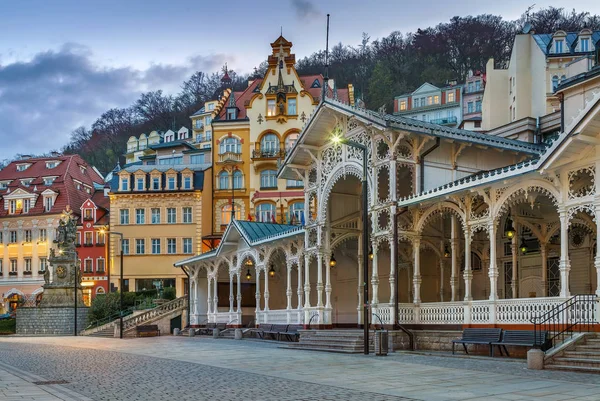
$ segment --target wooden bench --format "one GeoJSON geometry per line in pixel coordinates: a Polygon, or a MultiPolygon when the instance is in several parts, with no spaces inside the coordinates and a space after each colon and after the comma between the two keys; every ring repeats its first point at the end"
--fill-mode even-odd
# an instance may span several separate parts
{"type": "Polygon", "coordinates": [[[156,336],[160,336],[160,330],[158,329],[158,325],[145,325],[141,326],[137,326],[136,329],[136,333],[137,337],[156,336]]]}
{"type": "Polygon", "coordinates": [[[263,334],[264,336],[268,334],[269,335],[274,339],[278,341],[280,340],[280,336],[287,331],[288,325],[275,324],[271,325],[271,326],[269,330],[263,330],[263,334]]]}
{"type": "Polygon", "coordinates": [[[464,348],[466,354],[468,354],[466,344],[483,344],[489,346],[489,351],[490,357],[492,354],[492,343],[499,342],[502,334],[502,329],[488,328],[465,328],[462,334],[462,338],[452,341],[452,354],[456,353],[455,352],[455,344],[462,344],[464,348]]]}
{"type": "Polygon", "coordinates": [[[540,346],[544,350],[548,349],[548,339],[547,341],[548,332],[546,331],[518,330],[504,330],[501,341],[491,342],[491,355],[494,356],[494,351],[493,346],[496,345],[500,350],[501,356],[503,348],[506,356],[510,356],[506,347],[507,345],[514,346],[525,346],[529,347],[540,346]]]}
{"type": "Polygon", "coordinates": [[[288,325],[288,326],[285,332],[281,334],[291,341],[295,341],[299,339],[299,330],[303,329],[303,325],[288,325]]]}

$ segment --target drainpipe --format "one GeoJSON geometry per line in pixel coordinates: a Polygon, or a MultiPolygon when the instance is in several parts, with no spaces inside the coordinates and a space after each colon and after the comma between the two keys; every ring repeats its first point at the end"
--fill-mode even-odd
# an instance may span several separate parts
{"type": "Polygon", "coordinates": [[[565,127],[564,120],[564,95],[563,93],[559,93],[558,96],[560,102],[561,110],[561,117],[560,115],[561,121],[561,132],[565,133],[564,132],[565,127]]]}
{"type": "Polygon", "coordinates": [[[542,142],[542,136],[540,126],[540,116],[536,117],[536,127],[534,133],[534,143],[541,144],[542,142]]]}
{"type": "Polygon", "coordinates": [[[425,177],[424,173],[425,161],[425,157],[440,146],[440,138],[438,137],[435,144],[424,152],[423,153],[420,157],[420,192],[424,192],[424,187],[425,177]]]}

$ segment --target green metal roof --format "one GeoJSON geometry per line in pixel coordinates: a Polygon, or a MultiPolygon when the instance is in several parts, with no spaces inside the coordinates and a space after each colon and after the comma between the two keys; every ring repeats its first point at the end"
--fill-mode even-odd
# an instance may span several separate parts
{"type": "Polygon", "coordinates": [[[240,230],[247,241],[251,244],[284,234],[291,231],[297,231],[301,226],[269,223],[235,220],[235,224],[240,230]]]}

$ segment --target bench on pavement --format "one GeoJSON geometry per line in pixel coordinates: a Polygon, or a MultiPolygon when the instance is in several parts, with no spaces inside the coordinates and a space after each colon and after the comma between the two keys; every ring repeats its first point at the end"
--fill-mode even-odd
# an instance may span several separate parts
{"type": "Polygon", "coordinates": [[[158,325],[142,325],[136,327],[136,334],[138,337],[155,336],[160,336],[160,330],[158,329],[158,325]]]}
{"type": "Polygon", "coordinates": [[[280,336],[284,333],[286,332],[288,325],[276,324],[272,324],[269,330],[263,330],[263,334],[264,336],[269,335],[274,339],[278,341],[280,340],[280,336]]]}
{"type": "Polygon", "coordinates": [[[468,354],[466,344],[481,344],[489,346],[489,354],[492,355],[492,343],[500,342],[502,331],[502,329],[490,328],[467,328],[463,330],[462,338],[452,341],[452,354],[455,354],[455,344],[462,344],[466,354],[468,354]]]}
{"type": "Polygon", "coordinates": [[[213,329],[219,329],[220,331],[225,330],[227,324],[223,323],[209,323],[205,326],[198,329],[197,330],[197,334],[204,335],[212,335],[213,331],[213,329]]]}
{"type": "Polygon", "coordinates": [[[529,347],[540,346],[542,350],[548,349],[548,331],[519,330],[505,330],[502,334],[502,340],[491,343],[491,356],[494,357],[494,346],[498,346],[501,356],[503,348],[506,356],[510,356],[506,347],[507,345],[514,346],[524,346],[529,347]]]}
{"type": "Polygon", "coordinates": [[[295,341],[299,339],[299,330],[303,329],[303,325],[288,325],[286,330],[283,334],[282,332],[281,334],[291,341],[295,341]]]}

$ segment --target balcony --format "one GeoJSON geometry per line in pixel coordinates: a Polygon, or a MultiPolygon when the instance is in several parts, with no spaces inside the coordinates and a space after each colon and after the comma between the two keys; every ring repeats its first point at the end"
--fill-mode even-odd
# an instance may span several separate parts
{"type": "Polygon", "coordinates": [[[266,159],[270,160],[277,159],[282,159],[286,157],[287,151],[283,149],[255,149],[252,153],[252,160],[262,160],[266,159]]]}
{"type": "Polygon", "coordinates": [[[242,157],[241,153],[226,152],[218,155],[218,159],[217,164],[228,164],[243,163],[242,157]]]}
{"type": "Polygon", "coordinates": [[[456,116],[452,116],[452,117],[441,118],[435,119],[431,119],[429,122],[433,124],[444,125],[453,125],[457,123],[457,118],[456,116]]]}

